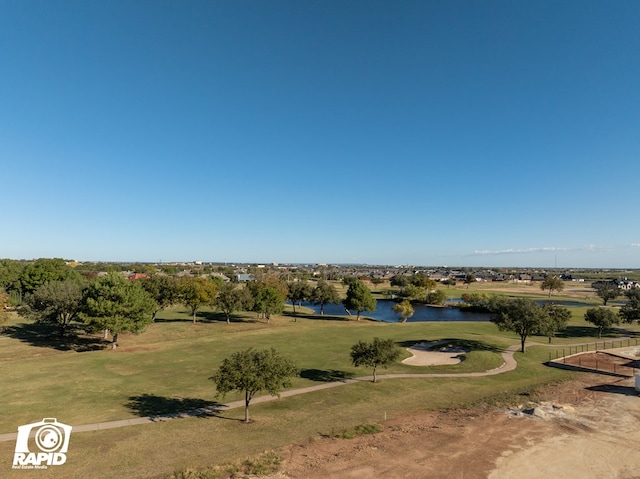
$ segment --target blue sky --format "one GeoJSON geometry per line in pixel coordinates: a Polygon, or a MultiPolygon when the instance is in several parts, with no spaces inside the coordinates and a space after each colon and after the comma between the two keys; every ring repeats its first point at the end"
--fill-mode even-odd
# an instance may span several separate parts
{"type": "Polygon", "coordinates": [[[355,1],[57,1],[5,0],[0,3],[0,201],[3,206],[0,257],[21,258],[53,257],[111,261],[218,261],[400,264],[466,266],[640,267],[640,223],[638,215],[640,160],[640,1],[554,1],[355,1]]]}

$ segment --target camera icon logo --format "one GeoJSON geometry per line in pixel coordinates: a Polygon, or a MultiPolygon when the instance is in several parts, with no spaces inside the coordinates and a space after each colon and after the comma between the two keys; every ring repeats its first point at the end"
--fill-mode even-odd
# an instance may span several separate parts
{"type": "Polygon", "coordinates": [[[35,423],[19,426],[13,464],[13,468],[24,469],[45,469],[50,465],[60,465],[65,463],[72,427],[68,425],[58,422],[56,418],[44,418],[43,420],[35,423]]]}

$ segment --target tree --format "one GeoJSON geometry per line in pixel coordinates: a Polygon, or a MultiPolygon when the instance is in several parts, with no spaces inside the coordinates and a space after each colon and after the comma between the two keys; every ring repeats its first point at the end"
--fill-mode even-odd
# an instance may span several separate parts
{"type": "Polygon", "coordinates": [[[336,304],[340,304],[340,298],[334,286],[330,284],[324,280],[319,280],[317,286],[313,290],[311,296],[311,300],[313,304],[320,305],[320,314],[324,316],[324,305],[329,303],[336,304]]]}
{"type": "Polygon", "coordinates": [[[404,292],[399,295],[410,300],[418,301],[422,302],[426,300],[427,293],[427,289],[423,287],[415,285],[411,283],[404,288],[404,292]]]}
{"type": "Polygon", "coordinates": [[[603,330],[611,327],[615,324],[619,324],[620,318],[613,310],[602,307],[592,308],[587,310],[584,316],[585,321],[589,322],[598,328],[598,338],[601,338],[603,330]]]}
{"type": "Polygon", "coordinates": [[[0,289],[0,327],[8,320],[8,313],[7,311],[9,303],[9,296],[1,286],[0,289]]]}
{"type": "Polygon", "coordinates": [[[409,276],[401,274],[397,274],[399,275],[394,275],[390,280],[390,284],[391,286],[395,286],[400,288],[400,294],[402,295],[404,291],[404,289],[409,283],[410,285],[410,280],[409,276]]]}
{"type": "Polygon", "coordinates": [[[12,291],[20,291],[21,287],[20,278],[26,264],[22,261],[7,259],[0,259],[0,288],[2,288],[8,293],[12,291]]]}
{"type": "Polygon", "coordinates": [[[620,295],[620,290],[616,284],[612,282],[604,282],[593,286],[596,291],[596,295],[603,300],[603,305],[606,306],[608,301],[614,299],[620,295]]]}
{"type": "Polygon", "coordinates": [[[540,287],[542,291],[549,290],[549,296],[550,298],[553,290],[559,292],[564,289],[564,285],[563,281],[559,278],[555,276],[548,275],[542,283],[540,287]]]}
{"type": "Polygon", "coordinates": [[[635,289],[629,290],[624,293],[627,299],[627,303],[623,305],[619,312],[620,317],[626,322],[631,322],[635,320],[640,322],[640,288],[633,288],[635,289]]]}
{"type": "Polygon", "coordinates": [[[196,315],[198,310],[203,306],[213,304],[217,294],[218,286],[214,280],[208,278],[190,277],[185,276],[180,279],[179,284],[179,296],[181,300],[189,309],[193,319],[193,323],[196,323],[196,315]]]}
{"type": "Polygon", "coordinates": [[[377,290],[377,287],[385,281],[382,278],[374,277],[373,277],[370,279],[371,282],[377,290]]]}
{"type": "Polygon", "coordinates": [[[446,293],[441,290],[437,289],[428,292],[425,299],[425,303],[431,305],[437,305],[442,303],[446,298],[446,293]]]}
{"type": "Polygon", "coordinates": [[[220,288],[214,303],[217,308],[222,311],[225,316],[227,323],[230,324],[230,315],[241,309],[245,306],[245,300],[248,293],[247,289],[241,289],[232,283],[224,283],[220,288]]]}
{"type": "Polygon", "coordinates": [[[310,286],[306,280],[298,280],[300,281],[295,281],[288,284],[288,293],[287,297],[291,301],[293,308],[293,312],[295,316],[296,313],[296,302],[300,304],[301,302],[306,300],[310,298],[312,291],[310,286]]]}
{"type": "Polygon", "coordinates": [[[175,277],[162,274],[153,274],[148,277],[139,279],[143,289],[157,302],[157,307],[152,313],[152,322],[156,320],[157,313],[180,301],[180,292],[177,279],[175,277]]]}
{"type": "Polygon", "coordinates": [[[417,287],[425,289],[427,291],[436,289],[437,285],[437,282],[426,275],[420,272],[421,273],[417,273],[409,278],[409,283],[417,287]]]}
{"type": "Polygon", "coordinates": [[[349,286],[344,302],[343,300],[344,305],[347,310],[351,309],[357,311],[357,320],[361,319],[359,314],[363,311],[367,311],[374,312],[376,308],[376,301],[371,292],[362,281],[356,280],[349,286]]]}
{"type": "Polygon", "coordinates": [[[22,271],[20,278],[21,289],[23,293],[30,293],[34,291],[41,285],[54,281],[61,281],[67,279],[73,279],[80,280],[81,276],[69,266],[66,263],[63,259],[57,258],[40,258],[33,262],[26,265],[22,271]]]}
{"type": "Polygon", "coordinates": [[[401,302],[394,305],[392,309],[397,313],[402,316],[402,323],[406,322],[408,318],[412,317],[414,313],[414,309],[410,301],[405,299],[401,302]]]}
{"type": "Polygon", "coordinates": [[[33,293],[26,295],[23,305],[18,309],[19,315],[41,323],[49,323],[57,326],[61,339],[73,321],[79,320],[79,315],[83,307],[84,293],[84,285],[79,281],[69,279],[61,281],[55,281],[40,285],[33,293]]]}
{"type": "Polygon", "coordinates": [[[521,342],[521,352],[525,353],[525,342],[527,337],[532,334],[539,332],[546,317],[542,308],[533,301],[521,298],[500,303],[497,310],[491,318],[491,320],[500,330],[514,332],[519,335],[521,342]]]}
{"type": "Polygon", "coordinates": [[[455,286],[456,284],[456,283],[455,279],[451,278],[448,278],[442,281],[442,283],[446,285],[447,285],[447,289],[451,286],[455,286]]]}
{"type": "Polygon", "coordinates": [[[267,287],[259,290],[257,292],[253,299],[254,303],[253,309],[267,319],[267,323],[270,323],[271,314],[281,314],[284,309],[284,304],[285,298],[279,290],[273,287],[267,287]]]}
{"type": "Polygon", "coordinates": [[[109,273],[90,284],[85,294],[85,309],[80,318],[88,325],[100,329],[112,331],[112,349],[116,349],[119,334],[128,332],[141,333],[151,322],[151,312],[157,307],[154,300],[144,290],[139,282],[131,282],[118,273],[109,273]]]}
{"type": "Polygon", "coordinates": [[[391,339],[382,340],[376,336],[371,343],[360,341],[351,347],[351,357],[353,365],[357,367],[364,366],[373,368],[373,382],[376,383],[376,373],[377,367],[386,367],[398,358],[400,354],[400,350],[391,339]]]}
{"type": "Polygon", "coordinates": [[[547,315],[542,323],[538,333],[544,335],[548,338],[548,342],[551,343],[553,337],[555,337],[555,333],[566,328],[567,324],[571,317],[571,313],[567,308],[552,304],[548,304],[541,307],[547,315]]]}
{"type": "Polygon", "coordinates": [[[274,349],[256,350],[252,348],[237,352],[224,359],[222,364],[214,375],[209,378],[216,384],[217,392],[216,397],[223,397],[229,392],[235,390],[245,393],[245,422],[249,423],[249,406],[252,399],[257,393],[264,390],[273,395],[278,395],[282,389],[290,386],[292,377],[298,376],[299,372],[294,363],[283,357],[274,349]]]}
{"type": "Polygon", "coordinates": [[[472,283],[477,281],[477,280],[473,274],[469,273],[465,276],[464,282],[467,286],[467,289],[469,289],[469,285],[472,283]]]}

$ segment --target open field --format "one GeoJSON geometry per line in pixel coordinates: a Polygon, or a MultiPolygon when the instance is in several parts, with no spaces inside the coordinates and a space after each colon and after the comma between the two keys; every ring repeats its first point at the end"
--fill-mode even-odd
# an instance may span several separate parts
{"type": "MultiPolygon", "coordinates": [[[[378,373],[479,372],[501,365],[500,350],[518,342],[515,334],[501,332],[491,323],[413,323],[395,324],[327,318],[323,320],[298,319],[295,323],[290,315],[275,316],[269,325],[256,319],[254,314],[242,314],[228,326],[217,313],[203,311],[200,323],[192,324],[185,312],[178,308],[163,313],[158,321],[140,336],[122,335],[120,350],[90,350],[101,345],[98,338],[86,338],[83,352],[65,349],[49,338],[36,335],[40,330],[15,318],[0,339],[0,373],[3,395],[3,413],[0,417],[0,433],[15,432],[18,425],[34,422],[49,416],[67,424],[77,425],[165,413],[240,399],[232,393],[223,400],[215,398],[215,386],[207,379],[229,353],[249,347],[273,347],[296,362],[302,375],[294,381],[293,388],[370,374],[368,369],[351,367],[349,353],[352,344],[375,337],[390,338],[405,349],[419,342],[444,339],[457,342],[471,350],[465,361],[455,365],[411,366],[399,362],[411,355],[407,350],[393,366],[378,373]]],[[[324,435],[356,426],[429,411],[455,409],[486,403],[495,404],[513,401],[544,385],[575,377],[575,373],[544,367],[548,354],[545,338],[533,338],[540,346],[530,346],[526,354],[515,353],[519,368],[503,375],[476,378],[429,378],[382,380],[377,384],[363,382],[252,406],[253,424],[241,424],[242,410],[233,410],[204,418],[190,418],[124,428],[73,434],[67,464],[39,472],[38,477],[165,477],[179,467],[200,467],[240,460],[266,450],[315,440],[324,435]]],[[[554,345],[595,341],[596,330],[582,321],[583,308],[576,308],[569,330],[554,340],[554,345]]],[[[10,471],[14,441],[0,442],[0,469],[2,477],[24,477],[24,471],[10,471]]],[[[626,330],[614,332],[616,336],[635,335],[639,328],[625,326],[626,330]]]]}

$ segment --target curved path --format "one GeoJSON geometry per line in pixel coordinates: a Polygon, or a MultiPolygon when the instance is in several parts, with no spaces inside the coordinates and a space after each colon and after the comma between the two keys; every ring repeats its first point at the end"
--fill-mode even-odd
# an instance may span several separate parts
{"type": "MultiPolygon", "coordinates": [[[[245,407],[244,400],[240,400],[214,406],[167,414],[141,417],[121,420],[73,426],[73,433],[107,429],[158,422],[177,418],[199,416],[216,413],[223,409],[227,410],[245,407]]],[[[504,373],[514,370],[517,364],[514,358],[514,352],[520,348],[520,344],[516,344],[502,351],[503,364],[497,368],[486,371],[467,373],[429,373],[395,374],[377,375],[377,379],[420,378],[449,378],[490,376],[504,373]]],[[[272,401],[279,398],[293,396],[358,382],[371,382],[371,375],[360,377],[284,391],[278,396],[266,395],[252,398],[251,405],[272,401]]],[[[17,433],[0,434],[0,442],[16,440],[17,433]]]]}

